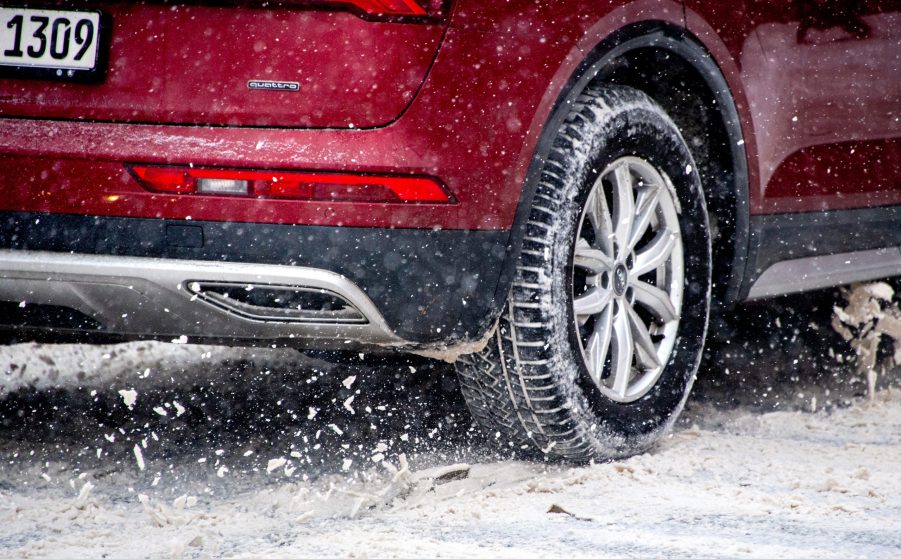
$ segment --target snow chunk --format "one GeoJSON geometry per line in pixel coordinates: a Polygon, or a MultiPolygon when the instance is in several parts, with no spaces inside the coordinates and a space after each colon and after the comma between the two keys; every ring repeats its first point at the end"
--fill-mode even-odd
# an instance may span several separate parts
{"type": "Polygon", "coordinates": [[[133,450],[139,470],[143,471],[145,469],[145,465],[144,460],[141,449],[139,445],[135,444],[133,450]]]}
{"type": "Polygon", "coordinates": [[[183,494],[175,499],[173,502],[173,507],[177,509],[181,509],[190,508],[196,505],[198,499],[194,496],[190,496],[186,494],[183,494]]]}
{"type": "Polygon", "coordinates": [[[136,390],[131,389],[125,390],[118,390],[118,394],[122,397],[124,403],[130,410],[133,409],[138,394],[136,390]]]}
{"type": "Polygon", "coordinates": [[[350,389],[357,377],[355,375],[351,375],[344,379],[342,382],[345,388],[350,389]]]}
{"type": "Polygon", "coordinates": [[[287,459],[279,457],[281,458],[275,458],[269,460],[266,468],[267,474],[271,473],[275,470],[280,468],[287,463],[287,459]]]}
{"type": "Polygon", "coordinates": [[[355,397],[356,396],[350,396],[350,397],[346,399],[343,403],[343,407],[348,410],[351,414],[355,414],[355,410],[353,409],[351,405],[355,397]]]}
{"type": "Polygon", "coordinates": [[[875,283],[866,284],[862,287],[869,295],[877,299],[888,302],[891,301],[894,295],[894,290],[889,284],[882,282],[877,282],[875,283]]]}
{"type": "Polygon", "coordinates": [[[76,498],[76,502],[81,503],[85,503],[89,497],[92,491],[95,486],[89,481],[84,484],[80,490],[78,495],[76,498]]]}

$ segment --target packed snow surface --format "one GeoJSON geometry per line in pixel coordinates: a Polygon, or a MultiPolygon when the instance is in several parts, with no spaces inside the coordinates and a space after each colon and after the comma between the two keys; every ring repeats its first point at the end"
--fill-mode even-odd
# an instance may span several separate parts
{"type": "MultiPolygon", "coordinates": [[[[23,344],[0,348],[0,557],[468,557],[868,557],[898,557],[901,552],[901,391],[897,390],[898,371],[881,370],[875,385],[852,366],[836,369],[785,352],[802,351],[806,340],[828,340],[828,318],[818,327],[779,309],[779,326],[761,328],[760,350],[746,347],[744,362],[725,352],[716,370],[702,371],[696,392],[671,436],[652,452],[621,461],[580,466],[521,461],[499,452],[474,430],[446,365],[330,364],[283,350],[247,350],[148,343],[96,347],[23,344]],[[766,360],[781,355],[782,366],[766,360]]],[[[829,348],[831,364],[845,360],[829,348]]]]}

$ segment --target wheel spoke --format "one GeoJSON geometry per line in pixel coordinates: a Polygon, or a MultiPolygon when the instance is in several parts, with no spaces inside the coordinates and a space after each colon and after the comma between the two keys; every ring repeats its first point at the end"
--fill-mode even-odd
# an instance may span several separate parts
{"type": "Polygon", "coordinates": [[[591,194],[591,198],[587,201],[586,212],[588,218],[591,224],[594,229],[598,244],[608,253],[612,254],[612,240],[610,236],[613,230],[611,217],[603,191],[602,187],[599,183],[591,194]]]}
{"type": "Polygon", "coordinates": [[[646,186],[639,191],[636,203],[636,216],[630,236],[627,251],[633,250],[644,234],[657,208],[660,192],[660,186],[651,184],[646,186]]]}
{"type": "Polygon", "coordinates": [[[604,366],[611,339],[613,327],[612,323],[613,315],[612,309],[608,307],[597,320],[594,331],[588,341],[588,362],[589,372],[593,380],[600,386],[604,366]]]}
{"type": "Polygon", "coordinates": [[[635,203],[631,172],[627,163],[623,163],[614,169],[613,176],[615,204],[615,228],[614,233],[615,239],[621,250],[625,250],[629,242],[635,214],[635,203]]]}
{"type": "Polygon", "coordinates": [[[612,290],[608,289],[602,289],[598,287],[592,287],[583,294],[573,299],[574,312],[577,318],[584,317],[586,318],[597,314],[604,310],[609,304],[612,298],[612,290]]]}
{"type": "Polygon", "coordinates": [[[645,370],[651,370],[660,367],[660,362],[658,358],[656,348],[651,338],[647,327],[635,311],[629,306],[628,313],[631,333],[635,343],[636,355],[639,362],[645,370]]]}
{"type": "Polygon", "coordinates": [[[613,352],[613,382],[612,391],[621,398],[625,398],[631,376],[634,343],[632,337],[628,314],[626,307],[620,306],[619,310],[614,317],[613,332],[614,339],[613,352]]]}
{"type": "Polygon", "coordinates": [[[605,271],[612,271],[614,264],[611,258],[601,250],[592,248],[588,246],[586,241],[580,238],[575,250],[573,262],[574,266],[588,270],[594,275],[598,274],[605,271]]]}
{"type": "Polygon", "coordinates": [[[636,302],[640,304],[652,313],[660,320],[665,323],[678,319],[678,313],[674,306],[668,293],[661,289],[639,280],[635,280],[629,283],[633,290],[636,302]]]}
{"type": "Polygon", "coordinates": [[[648,244],[642,251],[637,253],[635,257],[635,262],[631,273],[635,278],[659,267],[666,262],[677,242],[677,235],[671,231],[664,229],[659,232],[648,244]]]}

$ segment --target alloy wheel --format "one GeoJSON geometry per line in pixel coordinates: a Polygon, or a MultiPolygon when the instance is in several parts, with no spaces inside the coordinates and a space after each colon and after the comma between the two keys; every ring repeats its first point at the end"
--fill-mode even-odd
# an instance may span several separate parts
{"type": "Polygon", "coordinates": [[[579,222],[573,258],[573,315],[584,363],[589,375],[603,395],[616,402],[625,403],[636,401],[653,388],[668,362],[676,339],[682,303],[684,275],[683,246],[679,228],[678,203],[669,180],[650,163],[642,158],[629,156],[616,159],[600,174],[588,194],[579,222]]]}

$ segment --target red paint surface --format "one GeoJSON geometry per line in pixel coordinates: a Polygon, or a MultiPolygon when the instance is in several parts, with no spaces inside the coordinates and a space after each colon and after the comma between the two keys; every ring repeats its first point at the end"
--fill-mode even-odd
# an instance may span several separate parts
{"type": "MultiPolygon", "coordinates": [[[[380,227],[432,227],[462,229],[508,229],[512,224],[526,171],[553,104],[587,52],[622,26],[649,19],[687,27],[709,50],[726,77],[738,107],[748,156],[752,213],[788,212],[901,203],[901,187],[897,171],[901,71],[887,75],[901,59],[899,12],[882,9],[864,16],[873,34],[843,40],[814,25],[797,41],[801,19],[793,19],[791,10],[762,9],[756,1],[721,4],[688,0],[685,12],[676,2],[559,2],[459,0],[446,31],[438,24],[368,22],[350,14],[315,11],[192,7],[176,10],[177,30],[206,28],[186,14],[212,14],[222,29],[235,29],[228,21],[271,17],[272,26],[248,24],[243,35],[264,42],[263,55],[247,54],[248,40],[225,36],[211,49],[200,31],[188,35],[191,53],[202,47],[214,57],[209,67],[198,67],[190,58],[165,56],[152,48],[134,51],[139,64],[118,70],[115,47],[109,84],[91,86],[0,80],[0,110],[4,115],[75,116],[133,119],[135,114],[186,122],[288,123],[301,126],[389,125],[365,130],[180,126],[0,118],[0,210],[39,211],[99,215],[380,227]],[[147,193],[125,171],[124,162],[335,172],[437,176],[458,203],[451,205],[399,205],[177,196],[147,193]],[[267,65],[267,60],[309,78],[300,94],[261,92],[257,106],[245,93],[220,85],[213,93],[199,86],[197,76],[240,77],[235,84],[267,65]],[[168,64],[171,72],[160,95],[150,95],[142,79],[168,64]],[[827,172],[850,141],[860,149],[844,158],[841,172],[827,172]],[[849,183],[857,176],[873,179],[866,187],[849,183]],[[890,165],[873,173],[879,156],[890,165]]],[[[121,42],[140,30],[137,14],[158,5],[103,4],[124,14],[121,42]]],[[[253,76],[289,80],[281,75],[253,76]]]]}
{"type": "Polygon", "coordinates": [[[706,42],[726,71],[738,99],[752,167],[751,213],[785,213],[901,204],[901,155],[897,146],[901,133],[901,4],[895,0],[744,0],[727,9],[723,4],[688,0],[688,27],[706,42]]]}
{"type": "Polygon", "coordinates": [[[11,154],[0,161],[0,184],[7,195],[0,198],[0,210],[36,211],[100,215],[327,225],[502,230],[511,227],[525,175],[541,129],[562,87],[582,59],[584,49],[626,23],[649,18],[682,22],[679,4],[644,1],[616,10],[614,18],[602,19],[609,7],[586,1],[573,4],[581,11],[561,14],[552,6],[524,1],[489,5],[481,2],[461,2],[458,6],[460,17],[449,30],[421,90],[400,119],[387,127],[364,130],[253,129],[229,127],[200,127],[52,121],[23,119],[0,119],[0,154],[11,154]],[[191,199],[147,193],[124,171],[124,162],[319,171],[407,174],[438,177],[458,203],[451,205],[342,204],[280,200],[191,199]],[[485,18],[512,23],[489,30],[483,26],[485,18]]]}
{"type": "MultiPolygon", "coordinates": [[[[322,127],[369,127],[393,121],[413,99],[433,60],[445,27],[438,24],[405,24],[366,21],[350,13],[303,9],[269,9],[126,2],[80,2],[77,9],[98,9],[111,17],[109,64],[106,79],[98,85],[7,79],[0,80],[0,115],[158,123],[162,122],[231,125],[322,127]],[[249,80],[268,80],[300,83],[300,91],[252,91],[246,86],[249,80]]],[[[68,1],[57,8],[73,7],[68,1]]]]}

